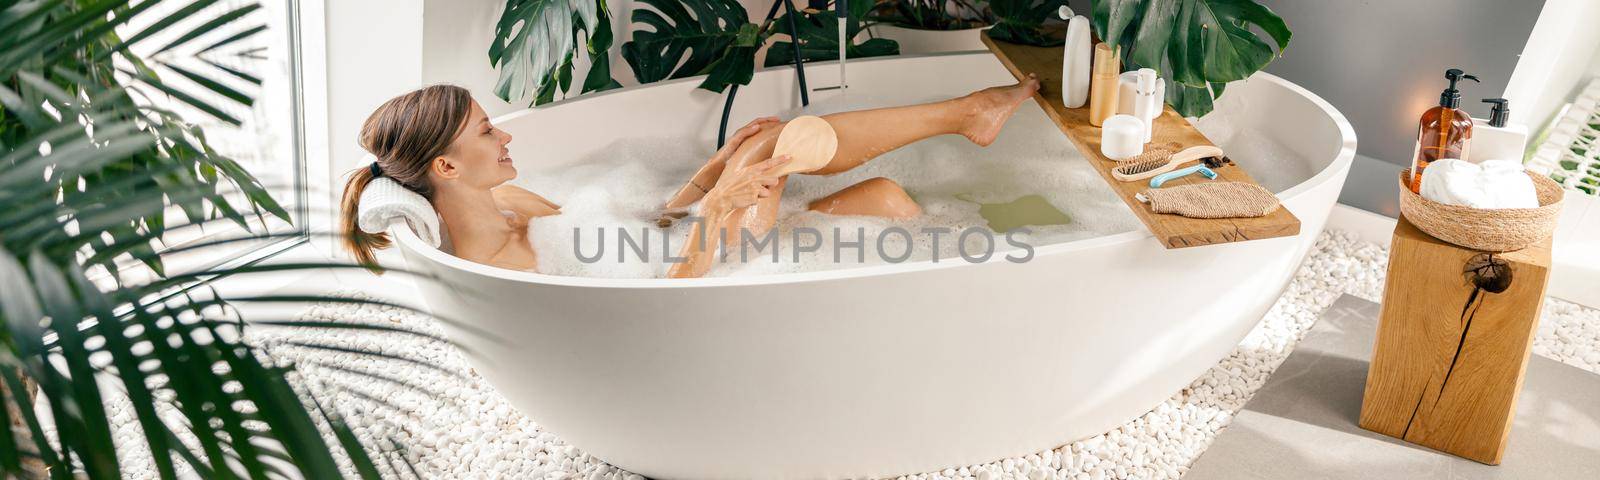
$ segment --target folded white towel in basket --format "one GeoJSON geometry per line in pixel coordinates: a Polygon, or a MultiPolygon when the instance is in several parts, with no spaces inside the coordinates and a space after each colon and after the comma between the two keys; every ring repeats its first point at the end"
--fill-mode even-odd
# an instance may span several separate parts
{"type": "Polygon", "coordinates": [[[1428,165],[1423,174],[1421,194],[1424,198],[1441,203],[1481,209],[1520,208],[1536,208],[1540,206],[1533,182],[1524,172],[1523,166],[1518,162],[1503,160],[1490,160],[1477,164],[1455,159],[1441,159],[1428,165]]]}
{"type": "MultiPolygon", "coordinates": [[[[357,224],[360,229],[368,233],[385,233],[392,220],[401,219],[423,240],[435,247],[440,247],[442,242],[439,216],[425,197],[406,188],[397,182],[387,177],[381,177],[370,182],[364,190],[359,201],[357,224]]],[[[370,162],[372,157],[368,156],[366,161],[370,162]]]]}

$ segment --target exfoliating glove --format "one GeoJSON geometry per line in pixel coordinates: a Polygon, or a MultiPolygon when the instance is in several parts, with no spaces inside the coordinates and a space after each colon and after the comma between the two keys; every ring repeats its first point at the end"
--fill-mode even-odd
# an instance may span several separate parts
{"type": "Polygon", "coordinates": [[[1279,201],[1271,192],[1258,185],[1239,182],[1205,182],[1165,188],[1150,189],[1138,195],[1157,213],[1170,213],[1192,218],[1232,218],[1265,216],[1279,208],[1279,201]]]}

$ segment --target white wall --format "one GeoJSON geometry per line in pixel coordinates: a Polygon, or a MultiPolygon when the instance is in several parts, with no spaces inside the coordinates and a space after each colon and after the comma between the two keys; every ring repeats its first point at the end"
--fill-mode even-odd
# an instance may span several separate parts
{"type": "MultiPolygon", "coordinates": [[[[326,0],[322,2],[308,2],[306,8],[313,8],[312,3],[323,3],[326,54],[325,61],[326,147],[322,153],[309,148],[308,166],[312,171],[312,209],[330,220],[336,211],[346,174],[357,166],[365,153],[359,146],[357,138],[362,123],[377,106],[391,97],[419,87],[422,81],[422,61],[423,0],[326,0]],[[320,174],[323,181],[315,181],[320,174]]],[[[331,241],[323,241],[318,244],[326,253],[335,250],[331,241]]],[[[315,224],[330,225],[331,221],[326,220],[315,224]]],[[[318,88],[308,84],[307,90],[318,88]]]]}
{"type": "MultiPolygon", "coordinates": [[[[1587,73],[1590,78],[1600,77],[1600,39],[1595,39],[1595,57],[1590,61],[1590,65],[1587,73]]],[[[1600,29],[1593,29],[1595,33],[1600,34],[1600,29]]]]}
{"type": "MultiPolygon", "coordinates": [[[[1332,104],[1351,121],[1359,140],[1357,156],[1339,202],[1391,216],[1398,215],[1398,171],[1412,161],[1418,118],[1425,110],[1438,104],[1440,92],[1446,87],[1445,69],[1460,68],[1481,78],[1483,83],[1464,83],[1461,108],[1476,117],[1486,117],[1490,108],[1478,100],[1501,96],[1518,69],[1518,59],[1541,18],[1543,0],[1426,0],[1342,2],[1291,0],[1256,0],[1282,16],[1293,30],[1293,40],[1282,56],[1269,64],[1265,70],[1305,87],[1332,104]]],[[[1522,122],[1527,118],[1519,101],[1513,104],[1513,121],[1522,122]]],[[[1547,0],[1552,4],[1575,0],[1547,0]]]]}
{"type": "Polygon", "coordinates": [[[1592,77],[1600,74],[1600,29],[1593,24],[1600,16],[1600,0],[1547,0],[1525,47],[1503,96],[1511,101],[1513,121],[1528,125],[1535,133],[1542,128],[1560,108],[1592,77]]]}
{"type": "MultiPolygon", "coordinates": [[[[468,89],[491,117],[511,112],[529,103],[511,104],[499,99],[492,93],[498,74],[490,63],[487,51],[494,37],[494,25],[504,7],[503,0],[423,0],[422,71],[421,81],[425,84],[448,83],[462,86],[468,89]]],[[[575,71],[575,78],[580,82],[587,70],[587,60],[583,59],[582,69],[575,71]]],[[[616,55],[616,61],[621,62],[620,55],[616,55]]]]}

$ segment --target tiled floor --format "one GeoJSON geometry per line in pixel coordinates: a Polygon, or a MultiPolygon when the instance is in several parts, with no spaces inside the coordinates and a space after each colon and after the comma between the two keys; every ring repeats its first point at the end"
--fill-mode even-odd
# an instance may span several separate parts
{"type": "Polygon", "coordinates": [[[1531,357],[1505,457],[1500,466],[1488,466],[1359,429],[1357,420],[1379,312],[1378,304],[1347,295],[1336,301],[1267,382],[1183,477],[1187,480],[1231,479],[1600,479],[1600,375],[1537,356],[1531,357]]]}

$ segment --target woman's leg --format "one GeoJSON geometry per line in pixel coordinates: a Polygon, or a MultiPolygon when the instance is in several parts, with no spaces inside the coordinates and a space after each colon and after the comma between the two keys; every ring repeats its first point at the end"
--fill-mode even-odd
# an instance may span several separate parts
{"type": "Polygon", "coordinates": [[[889,218],[912,218],[920,215],[922,211],[919,205],[895,182],[884,177],[876,177],[852,185],[809,203],[808,210],[834,215],[859,215],[889,218]]]}
{"type": "MultiPolygon", "coordinates": [[[[839,146],[834,158],[824,167],[809,174],[832,174],[850,170],[882,154],[922,139],[944,134],[960,134],[979,145],[986,146],[994,141],[1004,123],[1022,102],[1038,90],[1038,81],[1031,78],[1014,85],[988,88],[959,98],[924,104],[838,113],[823,116],[837,134],[839,146]]],[[[759,238],[775,223],[779,201],[787,178],[772,188],[772,195],[751,206],[731,212],[726,241],[737,241],[739,229],[746,229],[759,238]]],[[[770,158],[782,127],[764,130],[744,143],[727,162],[725,173],[770,158]]]]}

